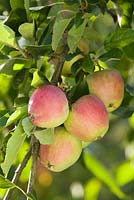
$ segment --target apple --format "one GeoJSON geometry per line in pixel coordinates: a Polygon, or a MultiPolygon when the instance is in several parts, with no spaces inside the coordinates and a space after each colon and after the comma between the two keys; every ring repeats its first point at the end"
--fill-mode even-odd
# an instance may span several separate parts
{"type": "Polygon", "coordinates": [[[72,104],[72,108],[67,119],[64,124],[67,131],[71,133],[73,135],[77,136],[80,140],[84,141],[89,142],[93,141],[100,137],[101,137],[107,132],[109,125],[109,117],[105,107],[103,103],[100,99],[93,95],[87,95],[80,97],[77,101],[72,104]]]}
{"type": "Polygon", "coordinates": [[[89,89],[90,93],[95,95],[101,99],[105,105],[108,112],[111,112],[115,110],[120,106],[123,99],[124,93],[124,83],[122,78],[120,74],[117,70],[113,69],[106,69],[104,70],[95,72],[91,75],[88,75],[87,78],[87,82],[89,89]]]}
{"type": "Polygon", "coordinates": [[[81,52],[85,53],[83,54],[88,54],[90,49],[89,46],[89,40],[84,38],[81,38],[78,43],[77,45],[81,52]]]}
{"type": "Polygon", "coordinates": [[[44,166],[50,170],[55,172],[59,172],[64,170],[74,164],[78,159],[79,158],[82,151],[82,145],[80,140],[66,131],[64,127],[56,127],[54,131],[54,143],[49,145],[40,145],[40,161],[44,166]]]}
{"type": "Polygon", "coordinates": [[[53,180],[53,178],[51,172],[42,165],[39,161],[38,159],[36,166],[36,175],[35,173],[36,177],[36,181],[37,179],[36,183],[38,180],[39,185],[47,187],[48,185],[48,187],[52,184],[53,180]]]}
{"type": "Polygon", "coordinates": [[[28,106],[28,113],[31,120],[33,124],[39,127],[44,128],[51,128],[56,127],[62,124],[66,119],[68,115],[69,111],[68,101],[64,93],[61,89],[56,86],[50,85],[45,85],[35,90],[30,98],[28,106]]]}

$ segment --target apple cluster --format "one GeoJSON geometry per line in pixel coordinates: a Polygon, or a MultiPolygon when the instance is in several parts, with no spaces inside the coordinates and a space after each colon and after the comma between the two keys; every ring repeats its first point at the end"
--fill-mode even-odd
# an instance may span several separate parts
{"type": "Polygon", "coordinates": [[[40,160],[43,165],[49,169],[56,172],[62,171],[72,165],[77,161],[81,154],[84,142],[89,143],[94,141],[103,136],[108,131],[109,125],[109,113],[117,109],[120,105],[122,101],[124,94],[124,85],[123,80],[120,74],[117,70],[109,69],[105,69],[100,71],[95,72],[91,75],[87,75],[87,82],[89,90],[89,94],[81,97],[72,104],[71,108],[69,108],[68,102],[67,98],[65,94],[59,87],[51,85],[45,85],[35,90],[30,98],[29,102],[28,109],[29,116],[33,124],[38,127],[45,128],[54,128],[54,140],[53,144],[47,145],[40,145],[40,160]]]}

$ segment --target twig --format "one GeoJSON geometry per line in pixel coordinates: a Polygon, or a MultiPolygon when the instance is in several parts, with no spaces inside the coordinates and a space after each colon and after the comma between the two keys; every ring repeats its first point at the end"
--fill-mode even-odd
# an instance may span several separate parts
{"type": "MultiPolygon", "coordinates": [[[[12,183],[16,184],[22,172],[30,158],[32,153],[32,145],[30,145],[30,147],[23,160],[16,170],[14,176],[12,180],[12,183]]],[[[6,193],[3,200],[10,200],[11,198],[12,193],[14,189],[9,189],[6,193]]]]}
{"type": "MultiPolygon", "coordinates": [[[[28,194],[32,194],[33,193],[33,189],[36,175],[37,163],[38,156],[39,150],[39,142],[33,134],[32,139],[32,166],[30,172],[28,184],[27,188],[27,192],[28,194]]],[[[64,61],[64,57],[60,56],[62,57],[59,57],[59,61],[56,67],[55,71],[51,80],[51,82],[53,85],[57,85],[58,82],[61,75],[61,73],[64,61]]],[[[26,199],[29,200],[29,198],[26,199]]]]}
{"type": "MultiPolygon", "coordinates": [[[[39,151],[39,142],[34,135],[33,135],[31,139],[32,145],[32,166],[30,172],[28,184],[27,188],[27,192],[28,194],[32,194],[35,180],[36,175],[37,163],[39,151]]],[[[29,199],[28,197],[27,200],[29,199]]]]}
{"type": "Polygon", "coordinates": [[[58,56],[59,60],[59,62],[57,63],[55,71],[52,77],[51,82],[53,85],[57,85],[58,82],[61,75],[62,70],[64,61],[65,60],[63,56],[58,56]]]}

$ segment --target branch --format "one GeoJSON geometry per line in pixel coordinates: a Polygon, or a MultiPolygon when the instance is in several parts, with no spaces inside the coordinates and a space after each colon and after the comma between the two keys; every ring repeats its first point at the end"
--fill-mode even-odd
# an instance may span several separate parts
{"type": "Polygon", "coordinates": [[[55,71],[52,77],[51,82],[53,85],[57,85],[58,82],[61,75],[62,70],[64,62],[64,60],[65,60],[63,56],[61,55],[62,56],[58,56],[59,62],[57,63],[55,71]]]}
{"type": "MultiPolygon", "coordinates": [[[[12,183],[16,184],[22,172],[30,158],[32,153],[32,145],[30,145],[30,147],[24,158],[22,162],[18,167],[15,172],[14,176],[12,180],[12,183]]],[[[7,191],[5,195],[3,200],[10,200],[11,198],[12,193],[14,189],[11,189],[7,190],[7,191]]]]}
{"type": "MultiPolygon", "coordinates": [[[[28,194],[32,194],[35,180],[36,175],[37,163],[39,151],[39,142],[34,135],[33,135],[31,139],[32,147],[32,166],[30,172],[28,184],[27,188],[27,192],[28,194]]],[[[29,199],[28,197],[27,200],[29,199]]]]}
{"type": "MultiPolygon", "coordinates": [[[[27,192],[28,194],[32,194],[33,192],[34,185],[36,174],[37,167],[37,163],[39,151],[39,144],[40,146],[39,142],[33,134],[31,141],[32,139],[32,166],[30,172],[28,184],[27,188],[27,192]]],[[[59,61],[56,67],[55,71],[51,80],[51,82],[53,85],[57,85],[58,82],[61,75],[62,69],[64,62],[64,56],[59,56],[59,61]]],[[[29,200],[29,198],[26,199],[29,200]]]]}

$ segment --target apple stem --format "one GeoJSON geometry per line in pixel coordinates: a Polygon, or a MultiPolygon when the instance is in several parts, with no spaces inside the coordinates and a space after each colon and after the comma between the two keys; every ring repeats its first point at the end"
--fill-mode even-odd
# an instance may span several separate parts
{"type": "MultiPolygon", "coordinates": [[[[14,176],[12,180],[12,183],[16,184],[17,183],[20,176],[23,170],[26,166],[31,156],[32,152],[32,145],[30,145],[30,147],[24,158],[21,163],[16,170],[14,176]]],[[[10,200],[11,198],[12,193],[14,189],[8,189],[5,195],[3,200],[10,200]]]]}

